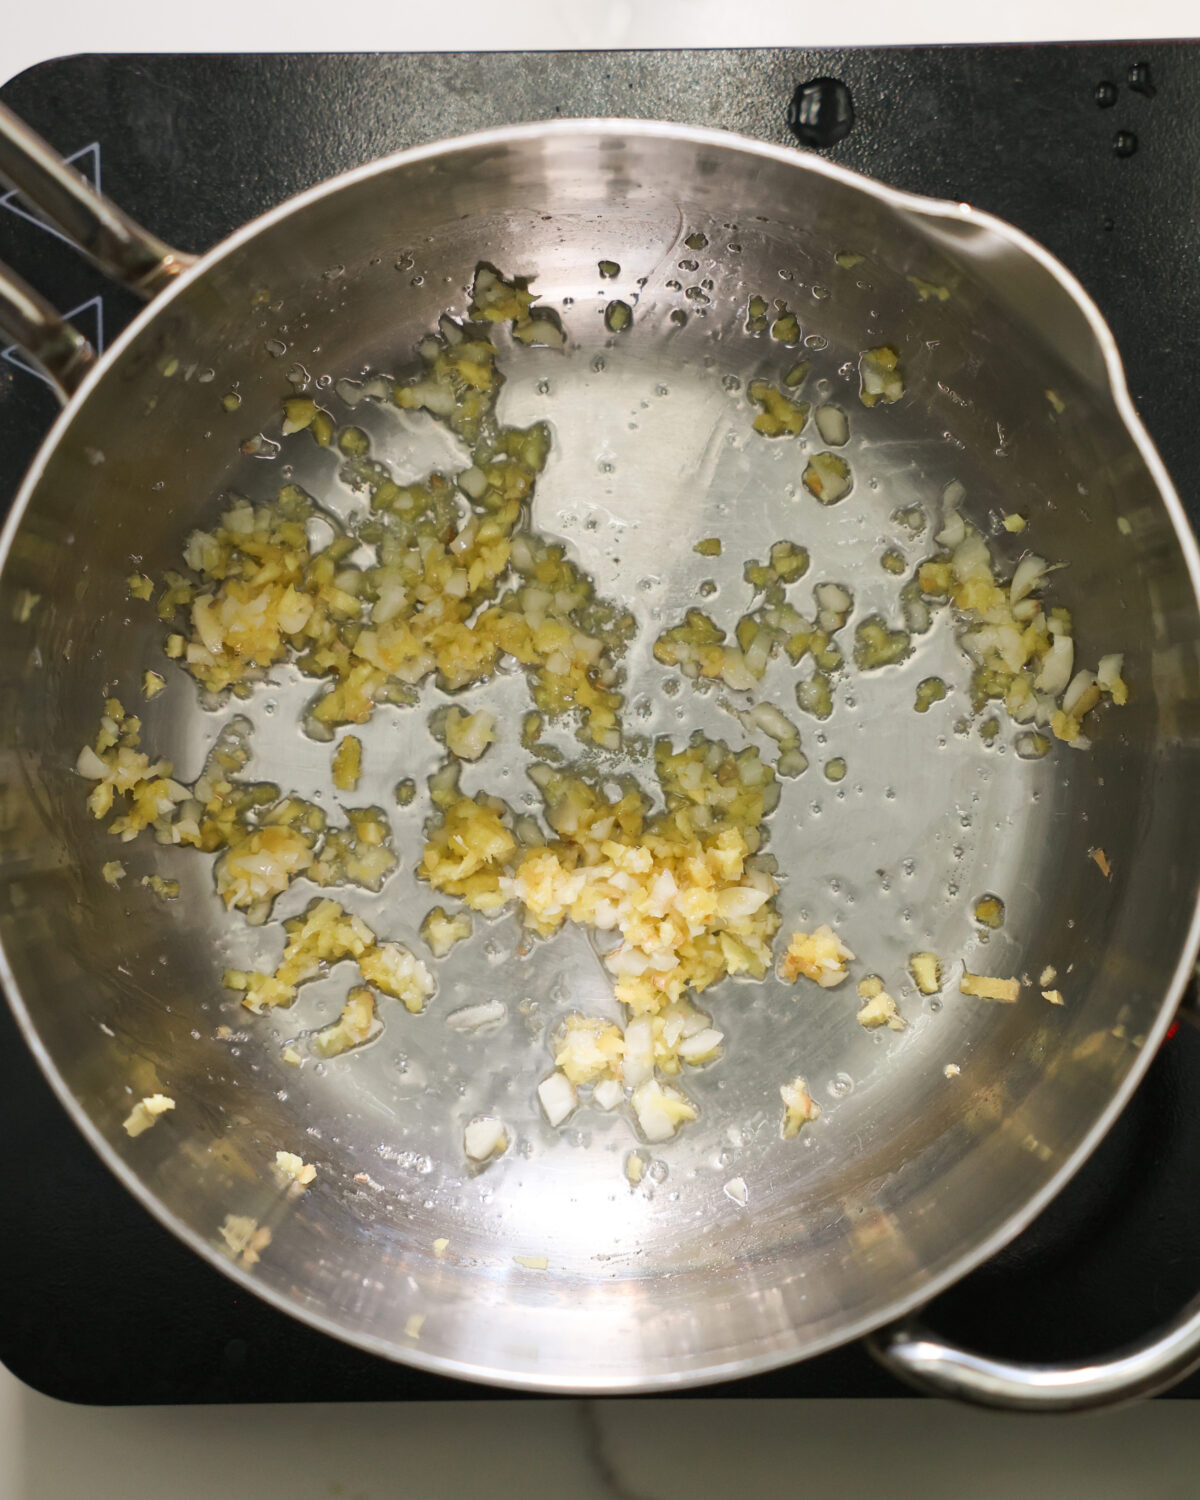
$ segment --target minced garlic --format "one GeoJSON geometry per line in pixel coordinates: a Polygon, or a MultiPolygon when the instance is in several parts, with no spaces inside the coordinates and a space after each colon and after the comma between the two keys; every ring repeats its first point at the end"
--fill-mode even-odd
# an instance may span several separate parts
{"type": "Polygon", "coordinates": [[[272,1236],[268,1228],[260,1226],[253,1217],[231,1214],[226,1216],[220,1230],[220,1235],[231,1255],[249,1268],[258,1262],[262,1252],[270,1244],[272,1236]]]}
{"type": "Polygon", "coordinates": [[[941,964],[938,955],[927,951],[911,954],[909,961],[909,968],[917,987],[923,994],[930,995],[937,993],[941,987],[941,964]]]}
{"type": "Polygon", "coordinates": [[[420,935],[436,958],[442,958],[459,942],[469,938],[474,930],[470,913],[459,913],[450,917],[441,906],[435,906],[427,914],[420,927],[420,935]]]}
{"type": "Polygon", "coordinates": [[[293,1191],[302,1191],[316,1179],[316,1167],[311,1164],[306,1164],[299,1155],[284,1150],[276,1151],[274,1162],[274,1172],[279,1185],[293,1191]]]}
{"type": "Polygon", "coordinates": [[[356,791],[362,772],[363,747],[360,738],[347,734],[340,742],[332,760],[332,778],[335,788],[340,791],[351,792],[356,791]]]}
{"type": "Polygon", "coordinates": [[[810,1096],[806,1079],[797,1076],[792,1082],[781,1086],[780,1093],[786,1109],[781,1129],[784,1139],[791,1139],[797,1136],[804,1125],[818,1118],[821,1112],[820,1108],[810,1096]]]}
{"type": "Polygon", "coordinates": [[[848,974],[847,964],[856,957],[827,924],[823,924],[810,934],[799,931],[793,934],[781,964],[781,976],[789,982],[793,982],[802,975],[824,988],[832,988],[843,982],[848,974]]]}
{"type": "Polygon", "coordinates": [[[877,976],[867,976],[858,985],[858,995],[865,1002],[859,1009],[856,1016],[858,1024],[869,1030],[885,1025],[894,1030],[904,1029],[905,1022],[898,1012],[894,998],[884,990],[882,980],[877,976]]]}
{"type": "Polygon", "coordinates": [[[445,718],[445,737],[447,748],[461,759],[473,761],[479,758],[496,738],[493,714],[481,710],[470,714],[457,707],[451,707],[445,718]]]}

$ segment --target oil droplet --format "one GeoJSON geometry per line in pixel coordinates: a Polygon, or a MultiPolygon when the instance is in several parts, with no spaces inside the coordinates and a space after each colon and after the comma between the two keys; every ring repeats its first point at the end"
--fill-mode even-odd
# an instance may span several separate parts
{"type": "Polygon", "coordinates": [[[273,357],[277,358],[283,356],[287,351],[287,345],[282,339],[269,339],[264,343],[264,348],[267,353],[273,357]]]}
{"type": "Polygon", "coordinates": [[[680,309],[676,309],[670,313],[670,322],[677,327],[683,327],[687,321],[687,313],[680,309]]]}
{"type": "Polygon", "coordinates": [[[854,1081],[850,1075],[844,1072],[839,1072],[827,1083],[827,1091],[833,1098],[840,1098],[848,1096],[854,1090],[854,1081]]]}
{"type": "Polygon", "coordinates": [[[1106,80],[1097,83],[1093,95],[1094,100],[1099,108],[1110,108],[1116,104],[1118,97],[1118,91],[1116,85],[1110,81],[1106,80]]]}
{"type": "Polygon", "coordinates": [[[1121,130],[1116,133],[1113,140],[1113,150],[1115,155],[1120,158],[1128,158],[1135,154],[1138,148],[1138,138],[1134,132],[1121,130]]]}

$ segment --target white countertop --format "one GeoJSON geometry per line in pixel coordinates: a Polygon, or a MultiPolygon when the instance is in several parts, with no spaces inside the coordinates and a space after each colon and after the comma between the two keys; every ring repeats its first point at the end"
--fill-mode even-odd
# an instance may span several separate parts
{"type": "Polygon", "coordinates": [[[1194,1401],[1160,1402],[1088,1418],[1012,1417],[911,1400],[530,1402],[103,1409],[65,1406],[31,1392],[9,1378],[0,1385],[0,1496],[5,1500],[211,1500],[235,1495],[272,1500],[521,1500],[544,1493],[566,1500],[733,1500],[742,1494],[844,1500],[875,1494],[901,1500],[1194,1500],[1199,1439],[1194,1401]]]}
{"type": "MultiPolygon", "coordinates": [[[[67,1406],[33,1392],[0,1368],[0,1500],[127,1500],[144,1495],[196,1500],[237,1493],[263,1500],[379,1500],[384,1497],[508,1500],[543,1486],[568,1500],[726,1500],[742,1492],[850,1497],[879,1489],[891,1497],[948,1500],[1054,1496],[1056,1500],[1182,1500],[1196,1496],[1200,1435],[1194,1401],[1165,1401],[1089,1418],[1012,1418],[919,1401],[720,1401],[530,1402],[105,1409],[67,1406]]],[[[214,0],[170,9],[149,0],[59,0],[51,12],[16,4],[4,18],[1,70],[5,77],[66,51],[401,50],[873,44],[972,41],[1092,40],[1196,35],[1196,0],[1145,0],[1135,9],[1117,0],[1010,0],[1004,7],[972,7],[950,0],[903,6],[887,0],[821,6],[766,0],[747,8],[720,0],[506,0],[463,0],[440,11],[406,3],[330,8],[326,0],[214,0]]]]}

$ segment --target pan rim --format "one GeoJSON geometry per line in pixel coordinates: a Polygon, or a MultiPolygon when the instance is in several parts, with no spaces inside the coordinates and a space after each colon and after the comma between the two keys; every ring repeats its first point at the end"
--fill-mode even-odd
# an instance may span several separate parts
{"type": "MultiPolygon", "coordinates": [[[[392,171],[467,150],[486,150],[533,139],[617,135],[730,150],[831,179],[914,217],[969,224],[987,231],[1046,270],[1082,313],[1102,358],[1113,405],[1159,492],[1191,580],[1194,599],[1200,614],[1200,552],[1178,493],[1132,401],[1116,339],[1099,309],[1073,273],[1039,242],[1003,219],[964,203],[905,192],[812,154],[726,131],[659,121],[587,117],[506,126],[430,142],[390,154],[314,185],[246,223],[203,254],[121,332],[55,419],[22,480],[0,536],[0,574],[6,567],[14,540],[51,457],[86,401],[127,349],[167,305],[257,235],[343,189],[392,171]]],[[[165,1206],[127,1166],[76,1099],[45,1049],[0,941],[0,985],[28,1046],[61,1105],[102,1162],[153,1217],[210,1265],[275,1308],[321,1332],[373,1354],[435,1374],[521,1391],[562,1395],[637,1394],[682,1390],[768,1372],[847,1344],[918,1310],[992,1257],[1027,1227],[1078,1171],[1125,1108],[1158,1050],[1188,983],[1200,944],[1200,867],[1187,932],[1156,1018],[1126,1075],[1073,1150],[1016,1212],[991,1234],[967,1247],[918,1289],[799,1348],[796,1343],[689,1370],[581,1379],[525,1371],[516,1373],[391,1343],[364,1330],[355,1332],[242,1270],[165,1206]]]]}

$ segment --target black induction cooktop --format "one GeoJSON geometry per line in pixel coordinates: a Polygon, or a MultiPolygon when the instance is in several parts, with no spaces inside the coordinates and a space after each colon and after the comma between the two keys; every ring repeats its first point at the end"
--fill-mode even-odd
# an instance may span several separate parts
{"type": "MultiPolygon", "coordinates": [[[[1041,240],[1082,279],[1118,335],[1134,396],[1193,517],[1200,522],[1200,426],[1192,412],[1200,365],[1200,45],[1132,44],[1017,47],[403,55],[74,57],[40,65],[0,89],[0,96],[128,210],[173,244],[200,252],[245,220],[323,178],[398,148],[503,122],[581,115],[654,117],[724,128],[811,150],[910,190],[968,201],[1009,219],[1041,240]]],[[[14,1374],[57,1398],[102,1404],[466,1397],[499,1394],[393,1365],[335,1342],[260,1304],[177,1243],[109,1175],[71,1126],[0,1006],[0,1357],[14,1374]]],[[[1014,1244],[937,1301],[927,1319],[937,1329],[996,1355],[1051,1361],[1100,1354],[1165,1320],[1200,1288],[1200,1034],[1185,1025],[1166,1042],[1126,1113],[1076,1179],[1014,1244]]],[[[51,296],[98,345],[111,340],[138,307],[108,285],[12,195],[0,194],[0,257],[51,296]]],[[[0,501],[7,505],[57,408],[51,391],[13,349],[0,350],[0,501]]],[[[885,1396],[904,1392],[855,1345],[800,1365],[706,1392],[721,1395],[885,1396]]],[[[1200,1374],[1174,1394],[1200,1396],[1200,1374]]]]}

